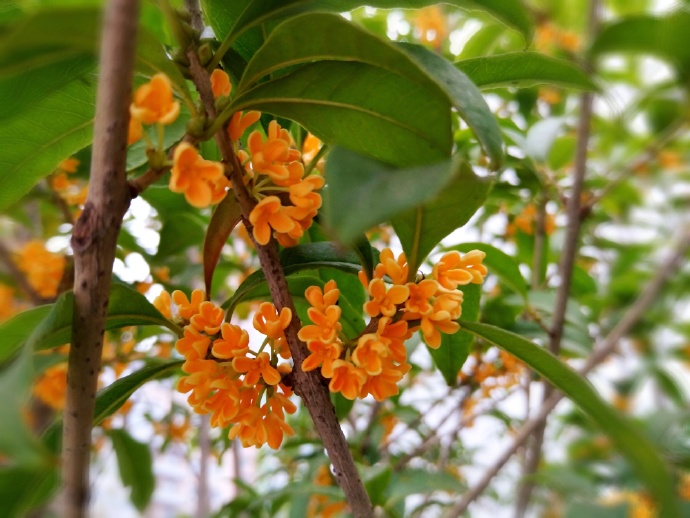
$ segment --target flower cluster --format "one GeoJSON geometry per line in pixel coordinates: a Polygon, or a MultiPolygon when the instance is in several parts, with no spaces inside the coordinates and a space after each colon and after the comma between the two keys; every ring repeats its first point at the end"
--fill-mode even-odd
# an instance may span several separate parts
{"type": "Polygon", "coordinates": [[[171,306],[173,301],[177,308],[177,320],[184,324],[183,335],[176,343],[176,350],[186,358],[182,369],[187,375],[179,379],[177,390],[189,394],[188,401],[196,413],[211,414],[211,426],[224,428],[232,425],[228,435],[230,439],[239,438],[244,446],[260,446],[266,443],[273,448],[279,448],[285,434],[294,435],[293,429],[285,422],[285,414],[293,414],[297,409],[289,398],[293,391],[281,380],[292,370],[288,363],[278,364],[278,357],[291,358],[285,342],[284,331],[292,319],[292,312],[284,307],[280,312],[269,302],[262,303],[253,321],[255,329],[267,336],[258,352],[250,350],[248,331],[225,321],[223,309],[206,300],[202,291],[196,289],[189,300],[181,291],[173,292],[172,297],[164,291],[154,303],[167,316],[172,316],[171,306]],[[269,345],[270,353],[263,350],[269,345]]]}
{"type": "Polygon", "coordinates": [[[311,306],[307,312],[312,324],[303,326],[298,337],[307,343],[310,354],[301,365],[304,371],[321,368],[321,375],[330,380],[329,389],[333,392],[339,392],[348,399],[363,398],[370,394],[379,402],[398,393],[397,383],[409,369],[404,342],[420,329],[427,344],[435,349],[441,345],[441,333],[454,333],[460,328],[456,320],[460,317],[463,294],[457,287],[471,283],[482,283],[487,272],[482,263],[484,253],[476,250],[464,255],[454,251],[445,254],[434,268],[430,277],[416,282],[408,282],[409,270],[404,253],[396,258],[390,249],[384,249],[371,281],[362,272],[360,278],[370,297],[363,310],[372,318],[364,332],[354,340],[347,340],[343,335],[340,320],[342,309],[336,304],[340,293],[334,281],[327,282],[323,289],[313,285],[304,293],[311,306]]]}
{"type": "MultiPolygon", "coordinates": [[[[283,246],[295,246],[300,238],[310,226],[322,202],[320,194],[316,192],[324,186],[324,178],[318,175],[305,175],[301,154],[298,150],[291,148],[292,141],[288,131],[284,129],[275,120],[270,122],[266,140],[258,130],[251,133],[247,141],[247,150],[238,150],[237,154],[244,167],[245,173],[245,181],[251,194],[259,202],[252,211],[249,219],[253,227],[253,235],[258,244],[264,245],[268,243],[272,233],[283,246]]],[[[242,121],[249,115],[241,115],[237,123],[242,127],[242,121]]],[[[230,125],[231,138],[236,114],[230,125]]]]}
{"type": "Polygon", "coordinates": [[[66,264],[66,260],[64,255],[50,252],[45,247],[44,243],[38,240],[33,240],[26,243],[22,249],[17,252],[15,262],[18,268],[25,274],[30,285],[42,298],[51,298],[56,296],[58,291],[59,286],[66,264]]]}

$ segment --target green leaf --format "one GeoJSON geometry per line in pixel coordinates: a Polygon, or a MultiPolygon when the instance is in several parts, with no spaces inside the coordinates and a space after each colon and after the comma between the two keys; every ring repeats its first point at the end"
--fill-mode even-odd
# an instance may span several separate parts
{"type": "MultiPolygon", "coordinates": [[[[433,359],[437,369],[441,372],[447,384],[452,387],[456,385],[458,374],[470,353],[474,338],[472,334],[460,330],[453,334],[441,333],[441,345],[436,349],[426,346],[433,359]]],[[[469,321],[479,321],[480,307],[481,286],[476,284],[459,287],[465,296],[462,305],[462,318],[469,321]]]]}
{"type": "MultiPolygon", "coordinates": [[[[313,11],[345,12],[364,5],[384,9],[401,8],[421,8],[438,3],[430,0],[299,0],[246,0],[229,4],[220,0],[203,0],[204,10],[217,37],[224,40],[220,50],[223,54],[235,40],[245,31],[271,20],[275,20],[313,11]]],[[[481,10],[491,15],[500,21],[520,31],[528,42],[532,39],[533,24],[526,8],[519,1],[509,2],[502,0],[448,0],[447,3],[469,10],[481,10]]],[[[258,36],[254,35],[254,43],[258,36]]],[[[247,49],[251,56],[251,48],[247,49]]]]}
{"type": "MultiPolygon", "coordinates": [[[[284,249],[280,256],[282,267],[286,276],[298,272],[306,270],[316,270],[322,268],[332,268],[356,275],[361,268],[358,256],[350,250],[346,250],[334,243],[329,242],[304,243],[295,247],[284,249]]],[[[266,280],[263,270],[258,270],[245,279],[230,299],[223,303],[222,307],[227,310],[228,314],[232,314],[237,304],[259,289],[266,285],[266,280]]]]}
{"type": "Polygon", "coordinates": [[[489,179],[476,176],[469,165],[464,164],[460,173],[436,198],[424,205],[393,218],[392,224],[401,242],[409,263],[410,275],[416,275],[418,268],[430,251],[445,237],[458,228],[464,225],[481,206],[486,198],[493,182],[489,179]]]}
{"type": "Polygon", "coordinates": [[[496,274],[503,284],[520,295],[527,296],[528,285],[521,273],[515,259],[504,252],[490,245],[477,242],[464,243],[448,248],[448,250],[457,250],[463,253],[467,253],[475,249],[482,251],[486,254],[483,264],[487,266],[489,275],[496,274]]]}
{"type": "Polygon", "coordinates": [[[95,59],[88,55],[75,55],[45,66],[4,77],[0,71],[0,98],[13,100],[0,105],[0,120],[8,119],[20,113],[31,106],[44,100],[46,96],[60,90],[73,81],[86,76],[94,72],[96,65],[95,59]]]}
{"type": "Polygon", "coordinates": [[[385,500],[392,477],[392,470],[390,465],[384,464],[379,464],[372,466],[361,466],[360,469],[364,485],[367,492],[371,497],[373,506],[381,506],[385,504],[385,500]]]}
{"type": "Polygon", "coordinates": [[[263,77],[284,68],[315,61],[352,61],[369,64],[403,76],[423,86],[432,88],[438,91],[434,80],[421,69],[410,56],[389,42],[335,14],[323,13],[312,13],[293,18],[281,24],[273,30],[262,47],[258,50],[246,67],[238,89],[239,94],[251,87],[263,77]],[[305,40],[304,34],[310,35],[305,40]]]}
{"type": "Polygon", "coordinates": [[[458,173],[460,163],[448,160],[437,164],[406,169],[398,169],[341,148],[336,148],[331,151],[327,162],[325,175],[329,187],[323,193],[322,223],[328,232],[344,243],[350,242],[356,235],[405,211],[413,208],[431,199],[438,194],[454,175],[458,173]],[[425,188],[420,188],[422,181],[425,188]]]}
{"type": "Polygon", "coordinates": [[[625,456],[662,507],[661,517],[679,517],[675,500],[673,480],[665,463],[649,440],[628,420],[603,400],[589,382],[564,363],[544,349],[517,335],[493,326],[462,320],[461,325],[467,330],[507,351],[525,363],[545,378],[570,399],[604,431],[615,445],[621,454],[625,456]]]}
{"type": "Polygon", "coordinates": [[[408,53],[436,82],[444,91],[461,117],[473,131],[491,161],[493,170],[500,168],[503,158],[503,141],[497,121],[478,89],[463,72],[453,66],[450,62],[423,46],[406,43],[399,43],[400,47],[408,53]]]}
{"type": "Polygon", "coordinates": [[[72,82],[24,110],[21,115],[4,122],[0,127],[0,139],[3,143],[0,152],[0,211],[4,211],[29,191],[37,181],[51,173],[61,161],[88,145],[92,139],[93,114],[95,107],[95,79],[90,76],[77,82],[72,82]]]}
{"type": "Polygon", "coordinates": [[[592,55],[597,56],[608,53],[624,53],[636,55],[645,54],[652,55],[667,61],[676,66],[683,76],[687,76],[690,72],[690,48],[687,44],[687,36],[690,30],[690,12],[683,10],[679,10],[663,16],[641,15],[632,17],[610,24],[602,29],[595,40],[591,48],[592,55]]]}
{"type": "Polygon", "coordinates": [[[57,467],[53,466],[33,469],[21,466],[0,468],[0,498],[4,518],[25,518],[29,512],[47,502],[59,487],[59,472],[57,467]]]}
{"type": "Polygon", "coordinates": [[[489,89],[507,87],[527,88],[539,85],[545,84],[582,90],[597,90],[596,85],[580,67],[568,61],[548,56],[535,52],[516,52],[511,53],[473,58],[456,62],[455,66],[469,77],[475,85],[481,89],[489,89]]]}
{"type": "MultiPolygon", "coordinates": [[[[181,335],[181,329],[167,319],[140,293],[122,284],[112,284],[105,330],[109,330],[134,325],[156,325],[166,327],[177,335],[181,335]]],[[[27,345],[35,350],[46,349],[69,343],[71,339],[72,325],[73,293],[69,291],[60,296],[44,319],[27,338],[27,345]]]]}
{"type": "Polygon", "coordinates": [[[206,293],[210,298],[213,275],[223,247],[227,242],[230,235],[241,219],[242,212],[239,204],[236,198],[232,192],[228,193],[215,209],[205,235],[203,247],[203,264],[206,293]]]}
{"type": "Polygon", "coordinates": [[[131,488],[130,498],[132,502],[139,511],[143,512],[149,503],[155,487],[155,479],[152,467],[153,460],[148,444],[137,441],[123,429],[118,429],[107,432],[116,454],[121,478],[124,485],[131,488]]]}
{"type": "Polygon", "coordinates": [[[155,257],[162,262],[174,255],[187,250],[189,247],[196,246],[201,243],[204,238],[207,226],[206,220],[197,213],[192,211],[179,213],[175,215],[166,215],[160,234],[160,240],[157,252],[155,257]]]}
{"type": "Polygon", "coordinates": [[[288,75],[261,84],[237,96],[219,118],[223,119],[240,110],[259,110],[297,121],[328,145],[336,144],[394,165],[413,166],[449,158],[451,145],[450,104],[439,95],[430,95],[430,90],[401,76],[381,68],[358,62],[323,61],[306,65],[288,75]],[[401,99],[405,100],[401,110],[401,99]]]}
{"type": "Polygon", "coordinates": [[[387,507],[398,501],[403,500],[410,495],[431,493],[435,491],[444,491],[455,493],[462,491],[465,485],[460,481],[448,473],[443,471],[431,472],[425,469],[407,469],[399,473],[394,473],[392,481],[390,485],[390,498],[386,506],[387,507]]]}
{"type": "Polygon", "coordinates": [[[32,468],[44,467],[50,463],[49,453],[31,430],[25,417],[24,412],[29,400],[30,388],[34,378],[31,349],[25,349],[17,360],[0,372],[0,390],[5,396],[0,409],[0,454],[23,467],[32,468]]]}
{"type": "Polygon", "coordinates": [[[336,415],[339,421],[341,421],[347,417],[352,409],[354,405],[354,400],[350,400],[346,398],[340,393],[330,393],[331,401],[334,407],[336,415]]]}
{"type": "Polygon", "coordinates": [[[0,335],[3,339],[0,343],[0,366],[14,355],[21,347],[31,333],[51,311],[52,305],[44,305],[21,312],[0,325],[0,335]]]}

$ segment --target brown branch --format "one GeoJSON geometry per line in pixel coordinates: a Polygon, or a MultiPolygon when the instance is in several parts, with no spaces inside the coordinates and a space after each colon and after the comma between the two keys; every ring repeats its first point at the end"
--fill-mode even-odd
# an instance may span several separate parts
{"type": "MultiPolygon", "coordinates": [[[[287,282],[279,258],[275,240],[271,239],[267,245],[263,246],[255,242],[261,265],[267,280],[270,292],[277,309],[288,308],[292,311],[292,319],[285,333],[294,362],[295,391],[303,400],[314,422],[316,429],[322,440],[334,469],[334,476],[343,490],[353,515],[357,517],[373,517],[373,507],[358,473],[347,443],[335,413],[327,386],[323,384],[317,372],[306,373],[300,367],[308,355],[308,348],[297,336],[301,325],[293,302],[289,292],[287,282]]],[[[249,222],[249,216],[256,203],[250,196],[242,179],[243,169],[235,153],[227,131],[223,128],[214,135],[232,184],[234,194],[237,198],[243,213],[244,221],[250,236],[252,228],[249,222]]],[[[186,54],[190,62],[190,73],[205,107],[209,120],[215,120],[216,112],[208,73],[200,63],[196,47],[193,43],[186,54]]]]}
{"type": "MultiPolygon", "coordinates": [[[[620,341],[633,327],[655,301],[664,285],[681,266],[684,259],[690,249],[690,231],[686,231],[677,242],[675,249],[659,267],[656,276],[649,281],[640,295],[619,322],[609,332],[583,366],[578,372],[584,376],[604,361],[615,349],[620,341]]],[[[524,424],[520,429],[511,444],[485,473],[478,483],[463,495],[462,499],[445,515],[450,518],[459,516],[464,513],[472,502],[486,489],[492,480],[515,453],[527,440],[531,435],[547,418],[564,396],[560,393],[554,392],[542,405],[538,414],[524,424]]]]}
{"type": "MultiPolygon", "coordinates": [[[[574,162],[573,182],[566,207],[568,223],[559,269],[560,282],[557,293],[550,333],[549,350],[555,355],[559,355],[565,324],[565,319],[574,267],[579,247],[582,218],[582,195],[587,169],[587,164],[594,96],[591,92],[584,92],[580,98],[580,113],[578,121],[574,162]]],[[[517,495],[515,510],[515,518],[524,518],[535,486],[533,476],[537,471],[541,462],[546,420],[535,429],[526,457],[523,474],[524,478],[517,495]]],[[[588,23],[588,30],[591,36],[596,32],[600,13],[600,0],[590,0],[590,9],[588,23]]],[[[549,399],[553,391],[553,387],[545,381],[543,391],[543,403],[549,399]]],[[[586,68],[591,69],[586,62],[586,68]]]]}
{"type": "Polygon", "coordinates": [[[111,277],[117,238],[122,220],[131,200],[126,178],[127,135],[139,5],[138,0],[110,0],[105,7],[101,40],[100,64],[89,189],[85,207],[73,230],[71,243],[74,251],[75,267],[73,322],[62,445],[62,516],[70,518],[84,518],[89,498],[89,462],[94,404],[101,359],[105,321],[108,306],[111,277]]]}

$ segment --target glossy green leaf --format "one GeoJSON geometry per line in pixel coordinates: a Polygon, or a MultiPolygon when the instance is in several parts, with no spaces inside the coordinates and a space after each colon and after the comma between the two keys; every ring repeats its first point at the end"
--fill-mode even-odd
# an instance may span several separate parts
{"type": "Polygon", "coordinates": [[[0,73],[0,98],[13,100],[0,104],[0,120],[6,120],[20,113],[33,105],[41,102],[52,93],[60,90],[70,83],[78,79],[92,74],[96,68],[96,62],[93,56],[76,54],[75,55],[35,69],[25,70],[20,73],[4,76],[0,73]]]}
{"type": "Polygon", "coordinates": [[[459,170],[459,163],[448,160],[437,164],[406,169],[398,169],[341,148],[335,148],[329,155],[325,172],[328,188],[323,193],[323,207],[321,217],[322,224],[335,237],[345,243],[350,242],[356,235],[405,211],[413,208],[431,199],[438,194],[459,170]],[[424,189],[420,189],[420,184],[424,184],[424,189]]]}
{"type": "MultiPolygon", "coordinates": [[[[316,270],[320,268],[332,268],[356,275],[361,268],[360,262],[357,254],[333,243],[327,242],[304,243],[292,248],[284,249],[280,257],[284,272],[286,276],[303,270],[316,270]]],[[[222,305],[231,315],[236,305],[256,289],[267,283],[263,270],[258,270],[247,277],[237,289],[233,296],[222,305]]]]}
{"type": "Polygon", "coordinates": [[[77,82],[72,82],[23,111],[21,115],[4,122],[0,127],[0,140],[4,143],[0,149],[0,211],[5,210],[29,191],[37,181],[51,173],[61,161],[88,145],[92,139],[93,114],[95,107],[95,77],[89,76],[77,82]],[[57,112],[61,117],[54,117],[57,112]]]}
{"type": "Polygon", "coordinates": [[[616,446],[620,453],[625,456],[662,507],[661,517],[678,517],[674,491],[674,483],[667,466],[654,447],[644,435],[628,420],[602,399],[589,382],[549,352],[520,336],[493,326],[462,320],[461,325],[467,330],[507,351],[522,361],[545,378],[570,399],[604,431],[616,446]]]}
{"type": "Polygon", "coordinates": [[[475,249],[482,251],[487,255],[482,263],[488,267],[488,275],[497,275],[502,283],[517,293],[527,297],[528,285],[521,273],[515,259],[497,248],[487,244],[476,242],[467,242],[449,248],[449,250],[457,250],[463,253],[467,253],[475,249]]]}
{"type": "Polygon", "coordinates": [[[233,193],[230,191],[215,209],[205,235],[203,247],[203,260],[204,278],[206,294],[210,296],[213,275],[223,247],[227,242],[230,235],[241,219],[242,212],[239,204],[233,193]]]}
{"type": "MultiPolygon", "coordinates": [[[[460,330],[452,335],[441,333],[441,344],[438,349],[427,348],[434,361],[436,367],[441,373],[449,386],[456,386],[458,374],[470,354],[475,335],[460,330]]],[[[481,286],[474,284],[458,287],[464,294],[462,306],[462,319],[470,321],[479,321],[480,307],[481,286]]]]}
{"type": "Polygon", "coordinates": [[[108,431],[117,458],[120,475],[124,486],[130,488],[130,499],[136,508],[141,512],[145,510],[149,503],[155,487],[155,480],[152,467],[153,459],[148,444],[137,441],[122,428],[108,431]]]}
{"type": "MultiPolygon", "coordinates": [[[[0,76],[23,73],[57,63],[61,63],[70,58],[87,55],[96,59],[100,40],[101,14],[101,6],[66,6],[52,7],[48,6],[36,10],[0,39],[0,76]]],[[[179,68],[170,60],[162,44],[145,27],[138,27],[136,65],[139,71],[149,75],[162,72],[168,75],[178,92],[189,99],[189,90],[179,68]]]]}
{"type": "Polygon", "coordinates": [[[420,165],[449,158],[451,147],[450,104],[439,95],[431,95],[428,89],[389,71],[363,63],[323,61],[307,65],[286,76],[261,84],[236,97],[220,119],[240,110],[259,110],[297,121],[328,145],[336,144],[393,165],[404,166],[420,165]],[[400,104],[404,98],[404,110],[400,104]]]}
{"type": "MultiPolygon", "coordinates": [[[[230,3],[219,0],[203,0],[204,10],[217,37],[224,40],[221,51],[225,51],[234,40],[245,31],[268,21],[295,16],[302,13],[317,11],[344,12],[365,5],[383,9],[402,8],[421,8],[437,3],[430,0],[370,0],[366,1],[358,0],[246,0],[230,3]]],[[[533,33],[533,23],[527,10],[520,1],[508,2],[501,0],[448,0],[446,3],[468,10],[481,10],[491,15],[500,21],[520,31],[528,42],[533,33]]]]}
{"type": "Polygon", "coordinates": [[[19,350],[35,327],[39,325],[51,310],[52,305],[44,305],[21,312],[0,325],[0,336],[2,336],[2,341],[0,341],[0,366],[15,354],[19,350]]]}
{"type": "Polygon", "coordinates": [[[333,404],[336,415],[339,421],[341,421],[347,417],[350,413],[354,405],[354,400],[350,400],[346,398],[340,393],[330,393],[331,400],[333,404]]]}
{"type": "Polygon", "coordinates": [[[424,205],[394,218],[392,224],[400,240],[409,262],[411,275],[415,275],[420,265],[429,253],[441,240],[459,227],[463,226],[482,205],[492,185],[491,179],[477,177],[466,163],[460,173],[436,198],[424,205]]]}
{"type": "Polygon", "coordinates": [[[526,88],[544,84],[583,90],[597,90],[596,85],[580,67],[568,61],[556,58],[535,52],[517,52],[511,53],[473,58],[456,62],[455,66],[469,77],[475,85],[481,89],[488,89],[506,87],[526,88]]]}
{"type": "MultiPolygon", "coordinates": [[[[156,325],[166,327],[176,334],[181,335],[181,329],[167,319],[140,293],[124,285],[116,283],[112,285],[105,329],[109,330],[134,325],[156,325]]],[[[72,325],[73,293],[69,291],[60,296],[42,322],[34,329],[27,339],[27,345],[34,348],[34,350],[46,349],[69,343],[71,339],[72,325]]]]}
{"type": "Polygon", "coordinates": [[[492,163],[492,168],[496,170],[501,166],[503,159],[503,141],[497,121],[478,89],[467,76],[448,61],[425,47],[406,43],[399,43],[400,47],[408,53],[436,82],[444,91],[461,117],[473,131],[492,163]]]}
{"type": "Polygon", "coordinates": [[[256,53],[247,66],[238,89],[238,94],[249,88],[263,77],[283,68],[315,61],[354,61],[382,68],[405,77],[423,86],[439,91],[433,77],[429,75],[406,53],[388,41],[348,21],[340,15],[325,13],[312,13],[293,18],[279,25],[269,36],[264,44],[256,53]]]}
{"type": "Polygon", "coordinates": [[[690,48],[687,44],[687,36],[690,31],[690,12],[683,10],[679,10],[663,16],[641,15],[627,18],[604,27],[597,36],[591,48],[591,53],[596,56],[608,53],[646,54],[655,56],[667,61],[676,66],[681,73],[687,76],[690,72],[690,48]]]}
{"type": "Polygon", "coordinates": [[[207,226],[207,221],[198,214],[198,212],[189,211],[174,215],[167,215],[164,219],[162,228],[160,232],[160,240],[156,256],[157,259],[163,262],[167,259],[174,255],[185,251],[190,247],[200,245],[203,241],[207,226]]]}

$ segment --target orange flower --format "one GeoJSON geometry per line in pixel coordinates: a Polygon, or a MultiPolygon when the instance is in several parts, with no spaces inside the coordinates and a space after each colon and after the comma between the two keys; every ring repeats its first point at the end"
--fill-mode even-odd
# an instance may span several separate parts
{"type": "Polygon", "coordinates": [[[206,160],[201,157],[195,147],[186,142],[182,142],[176,147],[174,155],[174,163],[171,173],[169,187],[173,192],[184,193],[186,199],[193,207],[202,208],[218,202],[225,196],[225,188],[229,186],[229,182],[224,175],[224,166],[220,163],[206,160]]]}
{"type": "Polygon", "coordinates": [[[206,357],[210,343],[210,338],[192,326],[190,325],[184,327],[184,332],[183,337],[177,340],[176,345],[176,350],[188,359],[196,360],[197,359],[203,359],[206,357]]]}
{"type": "Polygon", "coordinates": [[[409,289],[410,295],[408,299],[405,303],[406,310],[413,313],[417,313],[421,315],[428,314],[433,311],[433,307],[430,301],[438,290],[439,286],[435,280],[429,279],[425,279],[418,283],[408,283],[407,285],[409,289]]]}
{"type": "Polygon", "coordinates": [[[14,290],[7,286],[0,284],[0,322],[1,322],[13,316],[18,310],[14,300],[14,290]]]}
{"type": "Polygon", "coordinates": [[[315,340],[323,341],[325,343],[333,343],[338,337],[338,333],[342,330],[342,325],[339,320],[343,311],[338,305],[332,305],[327,307],[325,313],[313,308],[309,308],[307,313],[309,318],[315,325],[306,325],[302,327],[298,333],[298,337],[305,342],[309,342],[315,340]]]}
{"type": "Polygon", "coordinates": [[[164,290],[154,299],[153,303],[154,307],[165,317],[168,319],[172,319],[172,312],[171,305],[172,301],[170,293],[164,290]]]}
{"type": "Polygon", "coordinates": [[[232,87],[229,77],[227,73],[220,69],[214,69],[210,77],[211,86],[215,98],[217,98],[230,95],[232,87]]]}
{"type": "Polygon", "coordinates": [[[365,383],[367,379],[367,374],[363,369],[359,368],[347,361],[338,359],[333,362],[333,375],[329,384],[330,391],[335,393],[340,392],[346,398],[352,400],[356,399],[365,383]]]}
{"type": "Polygon", "coordinates": [[[470,283],[477,284],[482,284],[487,273],[487,268],[481,263],[486,256],[484,252],[477,250],[473,250],[463,255],[456,251],[452,251],[445,254],[433,268],[432,275],[443,287],[450,290],[454,290],[460,285],[465,285],[470,283]]]}
{"type": "Polygon", "coordinates": [[[202,331],[209,335],[215,334],[219,331],[224,318],[224,314],[223,310],[212,302],[208,301],[204,301],[199,306],[199,311],[190,318],[190,324],[199,331],[202,331]]]}
{"type": "Polygon", "coordinates": [[[240,373],[245,373],[244,386],[254,386],[259,382],[259,378],[262,377],[265,383],[269,385],[277,385],[281,380],[281,374],[271,365],[269,353],[265,352],[261,352],[255,359],[244,357],[235,357],[232,362],[233,368],[240,373]]]}
{"type": "Polygon", "coordinates": [[[58,166],[58,170],[68,173],[74,173],[77,171],[80,161],[74,157],[70,157],[62,161],[58,166]]]}
{"type": "Polygon", "coordinates": [[[236,112],[232,117],[228,129],[229,136],[232,141],[236,141],[240,139],[246,130],[248,128],[259,120],[261,116],[261,113],[257,111],[252,111],[248,112],[236,112]]]}
{"type": "Polygon", "coordinates": [[[385,248],[380,252],[379,263],[375,268],[374,277],[377,278],[383,278],[386,274],[390,278],[393,284],[400,285],[406,284],[408,280],[409,270],[405,253],[401,253],[396,260],[392,252],[389,248],[385,248]]]}
{"type": "Polygon", "coordinates": [[[66,263],[65,257],[61,254],[52,253],[47,250],[42,242],[37,240],[33,240],[26,243],[22,249],[17,253],[16,264],[21,271],[26,274],[28,282],[32,287],[41,297],[50,298],[55,296],[62,278],[66,263]]]}
{"type": "Polygon", "coordinates": [[[127,144],[130,145],[136,142],[142,138],[143,134],[143,128],[142,124],[140,120],[130,115],[130,117],[128,125],[127,144]]]}
{"type": "Polygon", "coordinates": [[[153,76],[149,82],[139,87],[134,96],[134,101],[130,107],[131,116],[146,124],[160,123],[161,124],[169,124],[175,121],[179,114],[180,110],[179,102],[174,100],[171,81],[165,74],[160,73],[153,76]]]}
{"type": "Polygon", "coordinates": [[[222,378],[211,382],[210,388],[217,391],[207,399],[204,408],[211,412],[210,425],[214,427],[226,428],[232,421],[238,413],[240,409],[240,395],[241,383],[237,380],[233,380],[226,378],[222,378]]]}
{"type": "Polygon", "coordinates": [[[386,345],[377,334],[370,333],[362,335],[358,340],[357,346],[352,354],[352,359],[355,365],[362,368],[369,376],[374,376],[382,373],[382,359],[388,355],[388,349],[386,345]]]}
{"type": "Polygon", "coordinates": [[[295,184],[289,186],[289,197],[294,206],[306,211],[305,216],[312,210],[316,210],[320,208],[322,203],[321,195],[314,191],[322,188],[325,182],[322,176],[315,175],[311,175],[295,184]]]}
{"type": "Polygon", "coordinates": [[[300,159],[300,152],[290,148],[291,139],[289,133],[286,129],[281,128],[277,121],[274,120],[269,123],[266,142],[259,131],[255,131],[251,133],[248,139],[247,144],[248,151],[251,157],[252,168],[256,173],[265,174],[275,180],[285,180],[290,176],[286,166],[287,163],[300,159]]]}
{"type": "Polygon", "coordinates": [[[307,346],[311,353],[302,363],[302,370],[306,371],[310,371],[322,366],[321,372],[324,377],[329,378],[333,377],[333,362],[339,358],[342,350],[340,342],[325,343],[318,340],[313,340],[308,342],[307,346]]]}
{"type": "Polygon", "coordinates": [[[280,200],[277,196],[267,196],[256,205],[249,215],[250,222],[253,226],[253,235],[259,245],[266,245],[270,240],[272,228],[278,232],[289,232],[294,228],[295,222],[285,212],[280,200]]]}
{"type": "Polygon", "coordinates": [[[44,403],[54,409],[59,410],[64,408],[67,385],[67,363],[62,363],[49,367],[38,379],[33,388],[33,394],[44,403]]]}
{"type": "Polygon", "coordinates": [[[378,401],[381,402],[387,398],[399,394],[399,389],[397,384],[407,372],[411,369],[411,365],[407,363],[399,365],[395,365],[390,358],[383,359],[381,371],[378,375],[370,376],[362,387],[359,397],[363,398],[370,394],[378,401]]]}
{"type": "Polygon", "coordinates": [[[172,294],[172,298],[177,307],[178,315],[183,319],[189,321],[193,315],[198,314],[200,304],[205,300],[205,296],[203,290],[193,290],[190,301],[184,293],[179,290],[175,290],[172,294]]]}
{"type": "Polygon", "coordinates": [[[223,359],[230,359],[236,357],[244,356],[248,351],[249,337],[247,332],[239,327],[229,323],[223,323],[220,328],[222,338],[216,339],[213,344],[212,353],[216,358],[223,359]]]}
{"type": "Polygon", "coordinates": [[[305,297],[312,307],[321,312],[325,312],[327,307],[336,304],[340,293],[335,281],[331,279],[324,285],[323,292],[319,286],[310,286],[305,292],[305,297]]]}
{"type": "Polygon", "coordinates": [[[409,286],[403,285],[395,285],[387,290],[384,281],[377,277],[370,282],[368,292],[373,299],[365,303],[364,309],[369,316],[375,317],[380,314],[391,317],[397,312],[397,305],[405,302],[408,298],[410,294],[409,286]]]}
{"type": "Polygon", "coordinates": [[[269,338],[275,340],[284,339],[284,332],[290,323],[292,318],[292,311],[288,308],[283,308],[278,315],[277,310],[273,304],[269,302],[265,302],[259,305],[259,310],[255,315],[253,319],[254,328],[269,338]]]}
{"type": "Polygon", "coordinates": [[[390,317],[382,317],[379,321],[377,330],[377,334],[382,341],[387,344],[390,357],[395,361],[399,363],[405,363],[407,356],[407,351],[405,347],[404,342],[411,337],[413,333],[408,328],[408,323],[404,320],[400,320],[392,324],[390,317]]]}

